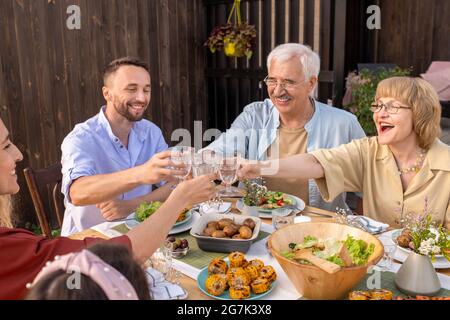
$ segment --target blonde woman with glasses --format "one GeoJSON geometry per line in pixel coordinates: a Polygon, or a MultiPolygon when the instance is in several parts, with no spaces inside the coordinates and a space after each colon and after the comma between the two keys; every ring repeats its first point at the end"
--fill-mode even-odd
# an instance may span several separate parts
{"type": "MultiPolygon", "coordinates": [[[[307,154],[297,155],[279,160],[279,169],[276,176],[280,178],[291,177],[315,179],[323,198],[329,202],[342,192],[363,192],[364,215],[386,223],[393,227],[400,227],[402,219],[409,214],[423,214],[425,210],[435,220],[450,229],[450,147],[439,140],[441,108],[437,94],[430,84],[420,78],[394,77],[381,81],[378,85],[374,102],[371,107],[378,134],[374,137],[360,139],[336,148],[316,150],[307,154]]],[[[250,178],[265,175],[264,167],[271,164],[265,162],[245,165],[239,172],[240,178],[250,178]]]]}

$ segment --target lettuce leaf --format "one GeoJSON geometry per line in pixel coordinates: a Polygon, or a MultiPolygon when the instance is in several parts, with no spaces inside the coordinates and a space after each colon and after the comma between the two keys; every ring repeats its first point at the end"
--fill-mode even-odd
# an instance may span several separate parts
{"type": "Polygon", "coordinates": [[[350,235],[348,235],[344,243],[348,251],[353,263],[359,266],[363,265],[367,263],[368,259],[374,250],[374,244],[368,245],[365,241],[361,240],[356,240],[350,235]]]}
{"type": "Polygon", "coordinates": [[[326,259],[328,261],[336,264],[342,267],[345,267],[344,262],[339,255],[333,255],[326,259]]]}
{"type": "Polygon", "coordinates": [[[162,205],[162,203],[158,201],[153,201],[149,203],[145,202],[141,203],[139,207],[136,209],[135,216],[137,220],[141,222],[148,218],[151,215],[162,205]]]}

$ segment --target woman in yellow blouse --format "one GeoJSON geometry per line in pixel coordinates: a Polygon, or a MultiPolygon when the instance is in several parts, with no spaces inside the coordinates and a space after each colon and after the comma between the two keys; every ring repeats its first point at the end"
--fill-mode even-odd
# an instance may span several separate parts
{"type": "Polygon", "coordinates": [[[419,78],[395,77],[381,81],[378,85],[375,100],[371,108],[378,136],[356,140],[336,148],[317,150],[308,154],[297,155],[279,160],[244,165],[239,172],[240,178],[253,178],[269,174],[267,167],[273,168],[278,166],[277,177],[314,178],[324,199],[329,202],[342,192],[363,192],[364,215],[386,223],[393,227],[400,227],[402,218],[409,214],[422,215],[425,211],[432,215],[433,219],[450,229],[450,147],[439,140],[441,107],[436,91],[425,81],[419,78]]]}

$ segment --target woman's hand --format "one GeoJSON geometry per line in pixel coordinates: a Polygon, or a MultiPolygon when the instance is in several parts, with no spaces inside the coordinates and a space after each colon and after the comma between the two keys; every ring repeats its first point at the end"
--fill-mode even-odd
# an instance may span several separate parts
{"type": "Polygon", "coordinates": [[[241,165],[241,168],[238,170],[237,175],[239,180],[255,179],[261,176],[261,166],[260,164],[250,163],[249,162],[241,165]]]}
{"type": "Polygon", "coordinates": [[[183,199],[187,206],[207,201],[215,197],[216,193],[216,184],[212,181],[218,177],[214,174],[212,175],[207,175],[201,176],[182,182],[175,188],[170,197],[174,197],[183,199]]]}

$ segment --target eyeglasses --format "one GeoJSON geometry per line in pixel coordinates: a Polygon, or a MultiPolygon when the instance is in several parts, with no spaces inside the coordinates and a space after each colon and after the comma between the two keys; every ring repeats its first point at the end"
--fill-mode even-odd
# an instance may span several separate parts
{"type": "Polygon", "coordinates": [[[294,88],[300,84],[301,83],[290,80],[281,80],[279,83],[276,79],[270,78],[267,75],[264,80],[263,80],[266,84],[268,88],[274,88],[278,85],[283,89],[288,90],[294,88]]]}
{"type": "Polygon", "coordinates": [[[384,107],[387,113],[391,114],[395,114],[398,113],[399,109],[412,109],[411,107],[396,105],[393,104],[393,102],[387,103],[386,104],[381,102],[375,102],[371,104],[370,110],[374,113],[380,112],[383,107],[384,107]]]}

